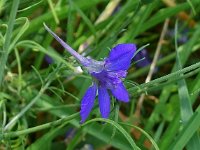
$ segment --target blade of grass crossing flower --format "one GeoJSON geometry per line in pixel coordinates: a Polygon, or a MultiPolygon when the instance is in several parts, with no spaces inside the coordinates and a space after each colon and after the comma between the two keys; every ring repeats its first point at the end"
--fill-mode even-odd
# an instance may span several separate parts
{"type": "MultiPolygon", "coordinates": [[[[178,90],[180,102],[181,120],[182,120],[183,126],[187,123],[193,114],[192,106],[190,97],[186,83],[185,79],[182,79],[177,82],[178,84],[178,90]]],[[[198,150],[200,146],[200,140],[198,134],[196,133],[187,144],[186,146],[188,150],[198,150]]],[[[176,61],[177,66],[177,70],[183,69],[182,68],[182,66],[181,61],[179,55],[177,41],[178,27],[178,23],[176,20],[175,29],[175,46],[177,54],[176,61]]]]}
{"type": "Polygon", "coordinates": [[[95,118],[95,119],[90,120],[83,124],[82,126],[84,126],[88,124],[93,122],[100,121],[105,122],[110,124],[116,128],[122,133],[129,143],[133,149],[134,150],[140,150],[140,149],[135,143],[132,138],[126,131],[127,130],[123,130],[125,129],[120,126],[120,125],[113,121],[108,119],[99,118],[95,118]]]}
{"type": "Polygon", "coordinates": [[[133,57],[139,53],[141,51],[150,45],[149,43],[145,45],[144,45],[136,50],[136,52],[135,52],[133,57]]]}
{"type": "Polygon", "coordinates": [[[5,42],[3,46],[3,50],[2,54],[0,58],[1,65],[0,66],[0,87],[2,86],[2,82],[4,77],[5,68],[7,61],[9,53],[9,47],[12,35],[12,31],[14,26],[15,18],[16,16],[19,3],[19,0],[14,0],[16,1],[13,1],[10,15],[8,23],[8,28],[6,32],[5,38],[5,42]]]}
{"type": "MultiPolygon", "coordinates": [[[[134,73],[127,76],[128,79],[134,79],[143,75],[147,73],[150,67],[151,66],[145,66],[147,67],[140,68],[140,69],[135,71],[134,73]]],[[[171,60],[175,58],[175,53],[171,53],[173,54],[170,54],[162,58],[163,59],[158,60],[157,64],[156,64],[158,67],[164,64],[165,64],[171,60]]]]}

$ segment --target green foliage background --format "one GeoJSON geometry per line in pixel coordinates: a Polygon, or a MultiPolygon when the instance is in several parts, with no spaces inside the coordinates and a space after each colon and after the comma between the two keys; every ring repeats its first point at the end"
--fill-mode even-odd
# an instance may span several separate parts
{"type": "Polygon", "coordinates": [[[191,150],[198,150],[200,146],[200,104],[199,100],[200,78],[200,62],[199,58],[200,42],[200,0],[175,1],[165,0],[92,0],[88,1],[80,0],[0,0],[0,126],[0,149],[26,149],[30,150],[41,149],[65,149],[69,150],[86,148],[90,144],[96,149],[118,149],[122,150],[137,149],[143,149],[180,150],[184,148],[191,150]],[[84,55],[100,60],[106,57],[112,47],[120,43],[135,43],[138,49],[146,45],[150,58],[153,59],[162,30],[163,24],[167,18],[170,20],[168,30],[175,30],[172,36],[165,35],[162,45],[160,57],[156,64],[157,70],[153,75],[152,81],[144,83],[150,67],[136,68],[134,61],[124,82],[129,92],[131,100],[129,104],[119,103],[112,98],[112,111],[108,120],[100,118],[97,101],[88,121],[81,126],[79,112],[81,98],[91,82],[91,78],[85,71],[81,72],[76,69],[79,65],[44,29],[43,23],[45,23],[73,48],[84,55]],[[135,114],[139,97],[144,92],[146,96],[140,110],[141,114],[137,117],[135,114]],[[178,40],[185,36],[184,30],[187,30],[187,41],[178,44],[178,40]],[[48,55],[54,60],[50,65],[44,58],[48,55]],[[65,135],[71,130],[75,133],[70,137],[65,135]]]}

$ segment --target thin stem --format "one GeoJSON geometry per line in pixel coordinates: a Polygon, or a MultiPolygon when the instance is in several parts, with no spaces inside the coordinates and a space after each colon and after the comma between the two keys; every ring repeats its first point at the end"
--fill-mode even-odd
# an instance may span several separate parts
{"type": "Polygon", "coordinates": [[[48,0],[49,5],[51,10],[56,23],[57,24],[59,24],[59,20],[57,15],[55,9],[51,0],[48,0]]]}
{"type": "Polygon", "coordinates": [[[147,83],[144,83],[136,87],[130,88],[129,91],[131,91],[133,95],[135,93],[133,93],[134,91],[141,92],[139,91],[137,90],[139,89],[144,89],[146,90],[148,88],[156,85],[158,87],[159,82],[161,84],[165,81],[170,80],[170,82],[182,79],[183,78],[189,77],[199,72],[200,68],[200,62],[198,63],[197,63],[185,68],[172,73],[159,78],[151,81],[147,83]],[[180,77],[180,74],[184,74],[184,75],[180,77]]]}
{"type": "MultiPolygon", "coordinates": [[[[167,31],[168,26],[169,22],[169,19],[166,19],[164,24],[162,32],[158,43],[154,57],[152,63],[151,63],[149,72],[145,81],[145,83],[149,82],[151,79],[156,66],[156,64],[158,60],[160,54],[160,50],[161,50],[164,37],[167,31]]],[[[139,99],[138,103],[137,104],[136,110],[135,114],[137,118],[138,117],[140,116],[140,111],[144,100],[145,94],[142,94],[139,99]]]]}
{"type": "Polygon", "coordinates": [[[19,3],[19,0],[14,0],[12,6],[10,15],[8,23],[8,28],[6,32],[5,38],[5,42],[3,46],[3,50],[0,60],[0,87],[2,86],[3,77],[4,75],[4,71],[8,57],[9,52],[9,48],[12,35],[12,31],[14,26],[15,18],[16,16],[19,3]]]}
{"type": "Polygon", "coordinates": [[[51,82],[47,82],[44,87],[42,87],[37,96],[31,100],[31,101],[27,106],[23,108],[19,114],[18,114],[5,126],[4,131],[8,130],[8,129],[13,127],[18,119],[20,118],[33,106],[43,93],[48,87],[50,83],[51,82]]]}
{"type": "Polygon", "coordinates": [[[6,125],[7,118],[7,114],[6,109],[5,101],[3,101],[2,104],[3,115],[3,119],[2,128],[6,125]]]}
{"type": "Polygon", "coordinates": [[[1,134],[0,133],[0,138],[1,140],[4,136],[4,138],[17,137],[17,136],[29,134],[35,132],[49,128],[54,127],[52,126],[57,126],[67,122],[77,117],[79,117],[79,113],[74,113],[76,114],[73,114],[67,117],[59,119],[55,121],[54,121],[44,124],[34,127],[23,130],[11,132],[5,132],[1,134]]]}
{"type": "Polygon", "coordinates": [[[163,83],[163,82],[158,83],[158,82],[154,84],[146,84],[146,86],[139,87],[139,89],[142,89],[139,91],[132,91],[131,93],[136,96],[136,94],[139,94],[145,92],[151,91],[157,89],[161,89],[166,85],[168,85],[174,82],[178,82],[176,81],[179,80],[187,78],[192,76],[198,73],[199,73],[200,69],[200,68],[196,69],[194,71],[187,73],[180,77],[181,76],[177,77],[172,77],[172,79],[170,78],[171,79],[167,81],[163,83]]]}

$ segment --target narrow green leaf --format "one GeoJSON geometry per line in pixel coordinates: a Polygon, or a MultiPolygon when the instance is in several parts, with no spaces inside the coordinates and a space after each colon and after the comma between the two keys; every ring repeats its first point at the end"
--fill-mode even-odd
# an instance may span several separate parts
{"type": "Polygon", "coordinates": [[[53,139],[61,133],[65,132],[66,130],[66,128],[63,128],[63,125],[60,126],[55,128],[53,128],[44,135],[43,136],[39,138],[26,149],[29,150],[37,150],[41,149],[46,150],[50,150],[52,147],[53,139]]]}
{"type": "Polygon", "coordinates": [[[140,149],[135,143],[132,138],[126,131],[126,130],[123,129],[120,125],[113,121],[109,119],[97,118],[90,120],[83,124],[83,126],[84,126],[90,123],[100,121],[108,123],[112,125],[120,131],[128,141],[132,147],[133,149],[134,150],[139,150],[140,149]]]}
{"type": "Polygon", "coordinates": [[[3,50],[2,54],[0,58],[1,65],[0,66],[0,88],[2,85],[3,78],[4,76],[4,72],[5,72],[4,70],[7,62],[9,51],[9,47],[12,35],[12,31],[14,26],[15,18],[16,16],[19,3],[19,0],[14,0],[12,6],[10,15],[8,23],[8,28],[6,32],[5,38],[5,42],[3,46],[3,50]]]}
{"type": "MultiPolygon", "coordinates": [[[[142,29],[140,30],[140,34],[141,33],[153,27],[159,23],[163,22],[165,19],[177,14],[178,13],[182,11],[190,9],[190,5],[186,2],[185,3],[179,4],[174,7],[166,8],[164,8],[160,10],[153,16],[144,24],[142,29]]],[[[199,0],[194,0],[192,1],[194,5],[197,5],[199,2],[199,0]]]]}
{"type": "Polygon", "coordinates": [[[19,31],[16,36],[13,40],[9,47],[9,54],[17,42],[24,33],[28,28],[29,26],[29,22],[28,18],[24,17],[22,17],[17,19],[16,20],[16,24],[17,24],[23,21],[25,22],[19,31]]]}
{"type": "Polygon", "coordinates": [[[71,2],[72,6],[73,6],[78,13],[79,13],[83,20],[88,26],[94,36],[96,37],[96,30],[93,24],[90,20],[84,13],[77,5],[77,4],[72,1],[71,2]]]}
{"type": "Polygon", "coordinates": [[[23,46],[28,47],[33,49],[31,50],[40,51],[50,56],[54,59],[58,61],[59,62],[61,62],[67,65],[70,69],[74,70],[74,68],[71,64],[66,62],[59,54],[54,51],[52,51],[48,50],[48,51],[43,47],[39,44],[33,41],[29,40],[24,40],[26,41],[21,41],[17,43],[17,46],[23,46]]]}
{"type": "Polygon", "coordinates": [[[168,149],[173,150],[180,150],[184,148],[187,143],[188,143],[191,138],[196,132],[199,129],[200,125],[200,106],[199,106],[196,111],[190,119],[185,125],[180,134],[177,138],[178,139],[173,142],[175,143],[172,143],[170,148],[168,149]]]}
{"type": "Polygon", "coordinates": [[[60,125],[62,125],[64,123],[68,123],[69,121],[74,119],[79,116],[79,113],[75,113],[66,117],[64,117],[55,121],[54,121],[47,123],[41,125],[26,129],[18,131],[8,132],[4,132],[0,133],[0,139],[5,138],[17,137],[18,136],[25,135],[36,132],[42,130],[53,127],[60,125]]]}
{"type": "MultiPolygon", "coordinates": [[[[177,81],[178,85],[178,90],[180,102],[181,120],[182,120],[183,126],[187,123],[193,114],[193,112],[191,102],[190,96],[188,90],[185,79],[182,79],[177,81]]],[[[187,145],[188,146],[186,146],[188,150],[198,150],[200,146],[200,140],[198,134],[196,133],[191,139],[187,145]]],[[[175,46],[177,54],[176,60],[177,66],[177,70],[183,69],[182,68],[182,66],[178,50],[177,40],[178,30],[178,22],[176,22],[175,29],[175,46]]]]}
{"type": "MultiPolygon", "coordinates": [[[[81,130],[96,139],[107,143],[110,141],[109,145],[110,144],[114,147],[124,150],[130,150],[131,148],[131,147],[128,141],[122,136],[114,136],[111,142],[110,139],[112,132],[113,127],[109,126],[106,126],[106,129],[102,124],[96,123],[95,123],[88,126],[86,126],[81,130]]],[[[39,101],[37,101],[37,105],[40,107],[45,108],[55,107],[53,106],[58,105],[53,98],[46,96],[48,95],[43,95],[42,99],[39,101]]],[[[69,108],[67,109],[63,108],[65,109],[60,109],[48,111],[52,114],[59,117],[64,116],[68,116],[74,112],[73,110],[69,108]]],[[[76,119],[72,121],[71,120],[71,124],[78,128],[80,127],[80,123],[79,125],[80,119],[76,119]]],[[[60,103],[59,105],[61,105],[60,103]]]]}
{"type": "Polygon", "coordinates": [[[156,143],[150,135],[142,129],[134,125],[129,124],[125,123],[121,122],[123,123],[120,122],[120,124],[134,128],[140,131],[141,132],[149,139],[156,150],[160,150],[159,149],[156,143]]]}

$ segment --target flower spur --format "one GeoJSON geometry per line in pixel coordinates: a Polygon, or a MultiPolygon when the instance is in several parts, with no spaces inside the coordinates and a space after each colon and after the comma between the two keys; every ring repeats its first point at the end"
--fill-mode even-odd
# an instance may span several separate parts
{"type": "Polygon", "coordinates": [[[127,71],[131,63],[131,59],[132,59],[136,50],[136,48],[135,44],[119,44],[117,45],[110,51],[109,56],[102,61],[96,61],[96,60],[84,57],[75,51],[44,24],[45,29],[68,51],[71,55],[75,57],[77,61],[82,64],[93,78],[93,82],[92,84],[87,90],[81,101],[81,109],[80,113],[81,117],[81,123],[85,122],[85,121],[89,115],[94,105],[96,94],[98,93],[99,106],[101,115],[104,119],[109,117],[110,109],[110,99],[109,92],[113,93],[112,94],[117,100],[125,102],[129,102],[129,96],[127,91],[123,84],[122,80],[121,79],[126,77],[127,73],[127,71]]]}

